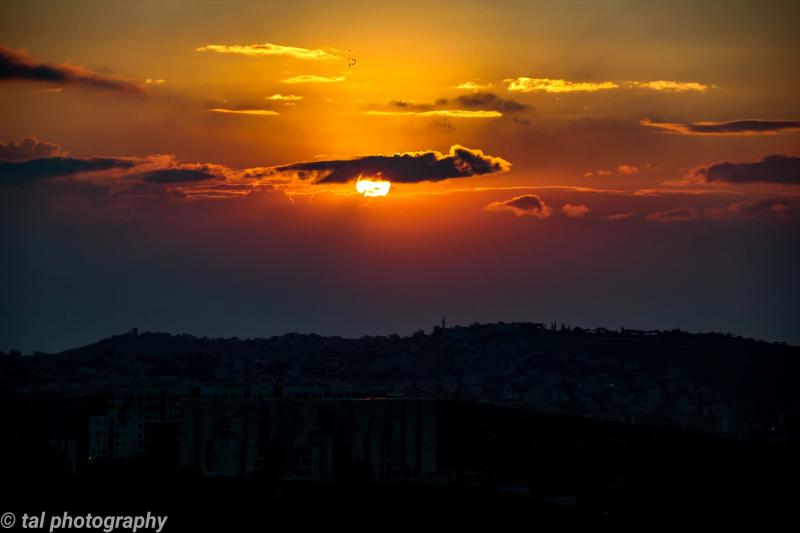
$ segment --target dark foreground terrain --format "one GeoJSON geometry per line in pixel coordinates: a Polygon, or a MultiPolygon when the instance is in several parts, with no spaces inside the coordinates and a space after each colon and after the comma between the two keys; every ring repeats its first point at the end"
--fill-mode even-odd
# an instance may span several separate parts
{"type": "Polygon", "coordinates": [[[592,525],[626,525],[650,529],[662,524],[733,523],[754,519],[764,523],[793,517],[797,504],[796,480],[800,478],[800,448],[797,444],[742,441],[671,430],[646,428],[573,417],[539,415],[521,409],[457,402],[440,403],[438,461],[441,474],[435,479],[370,483],[358,470],[337,479],[314,482],[200,477],[194,469],[180,469],[164,457],[90,467],[77,475],[65,472],[59,455],[30,442],[27,447],[3,451],[4,508],[19,513],[127,514],[151,512],[170,516],[165,531],[262,531],[278,527],[333,526],[359,529],[404,526],[417,528],[435,524],[450,527],[458,526],[574,528],[592,525]]]}

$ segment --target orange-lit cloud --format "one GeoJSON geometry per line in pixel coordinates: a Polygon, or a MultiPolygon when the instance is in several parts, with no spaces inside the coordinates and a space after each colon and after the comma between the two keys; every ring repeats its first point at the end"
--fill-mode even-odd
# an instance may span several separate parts
{"type": "Polygon", "coordinates": [[[490,83],[483,83],[468,81],[456,85],[451,88],[458,89],[476,91],[490,89],[493,85],[490,83]]]}
{"type": "Polygon", "coordinates": [[[201,52],[209,51],[226,54],[234,54],[254,57],[277,56],[291,57],[291,58],[307,60],[328,60],[337,58],[338,56],[320,49],[310,49],[299,47],[287,46],[270,43],[262,43],[264,44],[240,45],[228,45],[212,44],[197,48],[196,51],[201,52]]]}
{"type": "Polygon", "coordinates": [[[686,222],[698,220],[700,217],[700,213],[697,209],[688,207],[677,207],[669,210],[651,213],[646,216],[646,220],[661,223],[667,223],[686,222]]]}
{"type": "MultiPolygon", "coordinates": [[[[624,164],[620,164],[616,169],[616,173],[624,175],[631,175],[635,174],[639,172],[639,168],[633,165],[624,164]]],[[[585,172],[583,177],[604,176],[610,176],[614,174],[614,172],[610,170],[599,169],[599,170],[585,172]]]]}
{"type": "Polygon", "coordinates": [[[614,213],[606,215],[602,217],[604,220],[615,221],[624,220],[629,219],[635,216],[635,212],[622,212],[618,213],[614,213]]]}
{"type": "Polygon", "coordinates": [[[364,111],[363,114],[374,116],[407,116],[430,117],[470,118],[498,118],[503,116],[502,112],[491,110],[469,110],[447,109],[442,110],[420,111],[400,111],[372,110],[364,111]]]}
{"type": "Polygon", "coordinates": [[[346,78],[344,75],[325,77],[327,76],[311,75],[299,75],[284,79],[281,82],[289,84],[309,84],[332,83],[344,82],[346,78]]]}
{"type": "Polygon", "coordinates": [[[526,194],[502,201],[492,202],[484,208],[489,211],[509,212],[517,216],[525,216],[543,219],[548,217],[552,214],[552,210],[539,196],[532,194],[526,194]]]}
{"type": "Polygon", "coordinates": [[[294,102],[302,100],[305,97],[291,94],[290,95],[274,94],[270,96],[264,98],[267,100],[278,101],[290,102],[294,102]]]}
{"type": "Polygon", "coordinates": [[[613,172],[609,170],[604,170],[600,169],[602,170],[590,171],[586,172],[583,177],[592,177],[596,175],[597,176],[609,176],[613,174],[613,172]]]}
{"type": "Polygon", "coordinates": [[[135,82],[123,80],[92,72],[80,67],[64,64],[38,63],[22,52],[15,51],[0,45],[0,81],[30,81],[73,85],[128,94],[144,94],[143,88],[135,82]]]}
{"type": "Polygon", "coordinates": [[[688,135],[772,135],[786,131],[795,131],[800,130],[800,120],[766,120],[752,119],[721,122],[699,122],[683,123],[657,122],[647,119],[642,119],[640,125],[661,129],[672,133],[688,135]]]}
{"type": "Polygon", "coordinates": [[[704,92],[716,86],[708,85],[697,82],[682,82],[667,80],[656,80],[654,81],[630,81],[626,83],[629,87],[649,89],[658,91],[679,92],[704,92]]]}
{"type": "Polygon", "coordinates": [[[526,93],[535,92],[558,93],[581,92],[591,92],[610,89],[615,89],[620,86],[612,81],[596,82],[577,82],[560,79],[540,78],[519,77],[502,80],[509,91],[526,93]]]}
{"type": "Polygon", "coordinates": [[[231,114],[251,115],[260,116],[273,116],[280,114],[276,111],[272,110],[256,109],[239,109],[217,108],[212,108],[207,111],[216,113],[231,114]]]}
{"type": "MultiPolygon", "coordinates": [[[[629,193],[634,196],[646,197],[685,196],[710,196],[729,195],[740,196],[744,194],[735,190],[725,189],[710,189],[688,188],[676,188],[675,185],[690,185],[688,182],[681,180],[663,182],[670,187],[637,189],[629,193]]],[[[690,184],[697,184],[695,182],[690,184]]]]}
{"type": "Polygon", "coordinates": [[[590,210],[586,205],[581,204],[575,205],[567,203],[560,208],[560,211],[568,217],[571,218],[580,218],[586,215],[590,210]]]}
{"type": "Polygon", "coordinates": [[[589,92],[627,87],[672,92],[703,92],[715,86],[694,82],[682,82],[666,80],[644,81],[626,81],[622,82],[606,81],[595,82],[583,81],[573,81],[561,79],[518,77],[505,79],[503,81],[509,91],[526,93],[535,92],[556,93],[589,92]]]}

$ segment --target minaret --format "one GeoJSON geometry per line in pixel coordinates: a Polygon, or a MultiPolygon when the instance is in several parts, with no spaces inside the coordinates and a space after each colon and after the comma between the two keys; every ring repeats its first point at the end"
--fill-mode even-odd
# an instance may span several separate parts
{"type": "Polygon", "coordinates": [[[442,317],[441,324],[441,328],[444,329],[446,328],[446,322],[444,314],[442,317]]]}

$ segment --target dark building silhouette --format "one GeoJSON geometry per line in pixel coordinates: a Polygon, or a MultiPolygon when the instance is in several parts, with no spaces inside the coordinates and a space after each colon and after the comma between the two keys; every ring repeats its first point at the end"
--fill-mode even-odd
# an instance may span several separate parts
{"type": "Polygon", "coordinates": [[[436,467],[436,404],[432,399],[324,399],[298,400],[273,399],[255,400],[190,400],[184,403],[180,439],[181,465],[197,465],[207,474],[242,476],[260,476],[283,479],[322,479],[352,475],[358,468],[371,479],[407,479],[435,473],[436,467]]]}

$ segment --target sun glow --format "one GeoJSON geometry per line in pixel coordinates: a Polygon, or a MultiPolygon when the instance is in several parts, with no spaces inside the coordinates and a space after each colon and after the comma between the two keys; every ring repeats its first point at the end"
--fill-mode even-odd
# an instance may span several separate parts
{"type": "Polygon", "coordinates": [[[386,196],[389,192],[391,185],[391,181],[373,178],[359,178],[356,182],[356,191],[366,197],[371,197],[386,196]]]}

